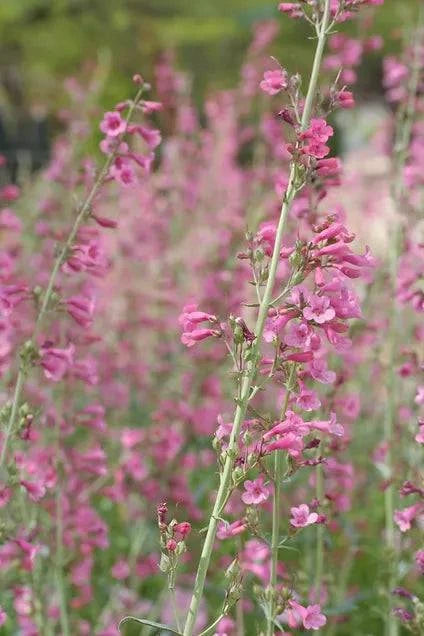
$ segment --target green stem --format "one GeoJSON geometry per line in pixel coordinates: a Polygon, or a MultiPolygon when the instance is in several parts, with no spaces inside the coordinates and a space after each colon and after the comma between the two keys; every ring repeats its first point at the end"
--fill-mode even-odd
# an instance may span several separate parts
{"type": "Polygon", "coordinates": [[[203,631],[198,635],[201,636],[210,636],[215,630],[215,628],[221,620],[225,617],[225,613],[221,613],[214,622],[210,625],[203,631]]]}
{"type": "MultiPolygon", "coordinates": [[[[56,560],[55,564],[57,585],[59,597],[60,617],[60,625],[63,636],[71,636],[68,610],[66,584],[64,574],[64,553],[63,534],[64,526],[63,522],[62,487],[62,474],[60,462],[61,440],[60,434],[61,430],[61,417],[57,417],[55,429],[55,467],[58,481],[55,495],[56,501],[56,560]]],[[[65,401],[65,395],[62,396],[63,404],[65,401]]]]}
{"type": "MultiPolygon", "coordinates": [[[[256,338],[252,346],[251,356],[246,365],[246,371],[241,387],[240,398],[235,412],[232,430],[217,494],[209,522],[208,527],[199,562],[192,597],[183,632],[184,636],[192,636],[203,592],[206,576],[208,570],[216,534],[219,517],[225,504],[230,486],[241,426],[244,420],[249,399],[251,387],[256,374],[258,361],[260,354],[262,337],[265,323],[272,296],[286,221],[293,200],[297,191],[296,182],[296,166],[294,161],[291,166],[288,185],[283,201],[275,239],[275,243],[267,280],[263,297],[259,307],[255,330],[256,338]]],[[[307,94],[302,117],[302,129],[306,130],[309,125],[327,33],[330,11],[330,0],[326,0],[307,94]]]]}
{"type": "MultiPolygon", "coordinates": [[[[244,636],[245,632],[243,598],[243,588],[240,591],[240,596],[236,604],[235,610],[236,616],[236,636],[244,636]]],[[[238,550],[239,556],[243,549],[243,542],[241,536],[237,537],[238,550]]]]}
{"type": "MultiPolygon", "coordinates": [[[[324,560],[324,524],[318,523],[316,530],[316,552],[315,575],[314,585],[315,593],[315,602],[319,603],[323,572],[324,560]]],[[[316,498],[321,505],[324,497],[324,480],[323,465],[320,463],[317,467],[316,476],[316,498]]]]}
{"type": "MultiPolygon", "coordinates": [[[[281,497],[282,485],[284,470],[284,460],[285,454],[281,451],[276,450],[274,454],[274,486],[273,501],[272,524],[271,553],[271,557],[269,587],[269,609],[267,619],[267,636],[272,636],[274,632],[275,597],[277,582],[277,574],[279,547],[280,539],[281,497]]],[[[296,368],[296,364],[292,364],[286,390],[285,398],[280,416],[280,420],[284,420],[287,409],[292,388],[291,389],[296,368]]]]}
{"type": "Polygon", "coordinates": [[[71,636],[67,606],[67,599],[63,568],[64,562],[63,537],[63,513],[61,499],[61,492],[59,488],[56,497],[56,513],[57,517],[56,526],[56,574],[59,594],[60,608],[60,618],[61,632],[63,636],[71,636]]]}
{"type": "MultiPolygon", "coordinates": [[[[396,221],[391,231],[390,258],[389,269],[391,296],[392,300],[389,320],[388,339],[388,355],[386,381],[387,395],[384,423],[384,435],[387,446],[387,453],[386,462],[389,472],[389,483],[384,492],[385,520],[385,531],[386,547],[389,553],[390,565],[390,573],[388,579],[388,607],[386,623],[386,636],[398,636],[399,631],[398,622],[393,613],[392,590],[396,587],[397,579],[396,539],[394,522],[395,488],[393,481],[394,465],[393,451],[395,419],[397,415],[398,389],[396,373],[396,360],[398,345],[398,337],[400,316],[396,295],[398,263],[400,255],[402,225],[401,221],[396,221]]],[[[399,214],[402,207],[405,187],[403,175],[403,171],[408,155],[408,150],[411,140],[414,118],[417,89],[421,72],[420,58],[421,38],[422,40],[421,25],[423,14],[421,10],[417,31],[412,69],[408,90],[408,99],[404,109],[399,114],[399,121],[395,144],[395,172],[392,190],[392,196],[395,206],[396,213],[399,214]]]]}
{"type": "MultiPolygon", "coordinates": [[[[49,305],[58,273],[70,250],[76,237],[78,231],[81,224],[88,214],[92,203],[95,197],[102,186],[112,164],[117,155],[114,151],[106,160],[93,186],[81,206],[67,239],[55,261],[35,324],[31,340],[34,342],[42,324],[43,319],[49,305]]],[[[16,382],[11,412],[7,427],[5,433],[0,458],[0,470],[2,469],[6,456],[9,443],[15,424],[18,410],[25,381],[27,370],[21,365],[18,374],[16,382]]],[[[128,111],[126,119],[127,124],[130,122],[135,108],[142,95],[143,87],[141,87],[138,92],[128,111]]]]}
{"type": "Polygon", "coordinates": [[[180,620],[177,603],[176,600],[175,589],[174,587],[170,587],[169,589],[171,601],[172,606],[175,620],[176,627],[178,632],[181,632],[181,627],[180,620]]]}

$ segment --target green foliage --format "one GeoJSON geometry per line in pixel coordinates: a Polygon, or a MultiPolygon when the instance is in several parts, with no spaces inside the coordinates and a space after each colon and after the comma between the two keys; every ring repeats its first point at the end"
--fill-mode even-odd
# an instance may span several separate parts
{"type": "MultiPolygon", "coordinates": [[[[199,99],[209,89],[232,86],[238,77],[240,64],[254,23],[266,19],[275,18],[281,21],[281,35],[272,52],[292,70],[304,72],[310,63],[310,47],[305,47],[301,24],[278,15],[275,1],[263,0],[152,0],[25,0],[4,0],[0,3],[1,71],[3,76],[17,75],[23,95],[18,96],[26,106],[39,102],[53,111],[61,101],[61,82],[67,76],[81,73],[87,61],[94,61],[108,49],[112,61],[109,80],[105,90],[105,99],[115,100],[128,93],[129,79],[134,72],[142,72],[150,79],[154,61],[160,51],[166,48],[176,49],[178,65],[190,72],[195,78],[194,90],[199,99]]],[[[385,6],[377,11],[376,31],[388,37],[388,48],[395,46],[393,39],[401,17],[403,24],[413,20],[419,0],[410,0],[406,3],[395,0],[386,0],[385,6]]],[[[10,84],[6,93],[7,100],[19,100],[10,84]]]]}

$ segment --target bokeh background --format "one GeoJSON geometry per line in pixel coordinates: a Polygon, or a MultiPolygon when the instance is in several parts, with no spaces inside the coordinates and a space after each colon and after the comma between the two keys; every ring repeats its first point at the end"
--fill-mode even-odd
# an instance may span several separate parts
{"type": "MultiPolygon", "coordinates": [[[[17,162],[26,164],[32,169],[39,167],[47,159],[51,140],[60,126],[56,114],[68,102],[63,86],[64,78],[91,74],[96,67],[102,79],[102,89],[97,95],[104,105],[109,105],[131,93],[130,78],[134,72],[140,72],[148,79],[152,78],[154,65],[163,52],[167,51],[174,56],[176,66],[187,71],[191,79],[195,102],[200,106],[205,95],[218,89],[233,87],[237,81],[245,51],[250,41],[252,29],[257,22],[278,17],[275,1],[263,0],[1,0],[0,8],[0,151],[7,156],[13,173],[17,162]]],[[[363,102],[378,100],[381,92],[381,57],[401,47],[400,26],[413,22],[419,0],[387,0],[377,13],[371,32],[384,35],[385,47],[366,62],[359,75],[361,79],[356,90],[363,102]]],[[[312,40],[308,47],[306,36],[307,25],[300,21],[279,19],[281,33],[271,51],[289,70],[303,73],[309,68],[312,40]]],[[[368,27],[355,20],[346,31],[354,36],[355,30],[368,27]]]]}

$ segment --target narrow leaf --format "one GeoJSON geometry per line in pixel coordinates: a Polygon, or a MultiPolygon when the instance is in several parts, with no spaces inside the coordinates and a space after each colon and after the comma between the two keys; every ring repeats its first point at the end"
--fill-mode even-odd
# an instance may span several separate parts
{"type": "Polygon", "coordinates": [[[141,624],[154,628],[157,630],[163,630],[170,633],[175,634],[179,636],[184,636],[180,632],[175,630],[164,624],[149,620],[148,619],[138,618],[131,616],[127,616],[122,619],[119,624],[119,631],[124,624],[132,621],[141,624]]]}

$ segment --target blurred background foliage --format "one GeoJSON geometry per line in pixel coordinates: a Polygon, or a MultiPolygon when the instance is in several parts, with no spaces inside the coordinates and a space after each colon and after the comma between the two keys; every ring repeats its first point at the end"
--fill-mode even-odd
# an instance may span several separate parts
{"type": "MultiPolygon", "coordinates": [[[[200,102],[205,93],[218,87],[232,87],[237,80],[242,59],[251,36],[252,26],[258,21],[275,18],[281,23],[281,34],[271,52],[289,69],[303,72],[310,64],[310,49],[302,31],[306,29],[303,22],[287,19],[276,11],[277,2],[268,0],[0,0],[0,74],[2,91],[0,105],[5,108],[52,112],[62,103],[62,80],[67,76],[80,74],[87,62],[110,58],[110,70],[105,89],[107,102],[120,99],[128,94],[130,78],[134,72],[140,72],[151,79],[153,62],[164,48],[175,50],[177,65],[192,74],[195,99],[200,102]]],[[[416,7],[421,0],[386,0],[384,7],[378,9],[373,31],[386,37],[386,51],[397,47],[399,25],[413,21],[416,7]]]]}
{"type": "MultiPolygon", "coordinates": [[[[61,125],[56,116],[60,108],[67,106],[69,97],[64,87],[64,79],[71,77],[90,78],[97,72],[99,90],[95,93],[97,104],[87,104],[106,109],[132,94],[131,76],[138,71],[149,81],[154,79],[153,67],[164,50],[173,51],[176,66],[186,71],[191,79],[194,99],[200,109],[205,95],[218,89],[234,87],[239,78],[241,66],[255,23],[275,18],[280,25],[280,33],[269,51],[292,72],[308,73],[313,44],[307,24],[303,21],[289,19],[277,11],[278,0],[0,0],[0,152],[8,158],[7,178],[17,179],[23,164],[31,171],[41,166],[48,159],[50,142],[61,125]]],[[[399,48],[403,35],[414,22],[420,0],[385,0],[385,4],[375,12],[375,22],[371,25],[362,20],[343,25],[343,30],[355,37],[355,29],[366,29],[368,34],[381,34],[385,41],[384,50],[367,57],[360,74],[360,85],[355,87],[355,93],[365,102],[376,97],[381,90],[381,56],[399,48]]],[[[93,151],[98,143],[93,139],[88,145],[93,151]]]]}

